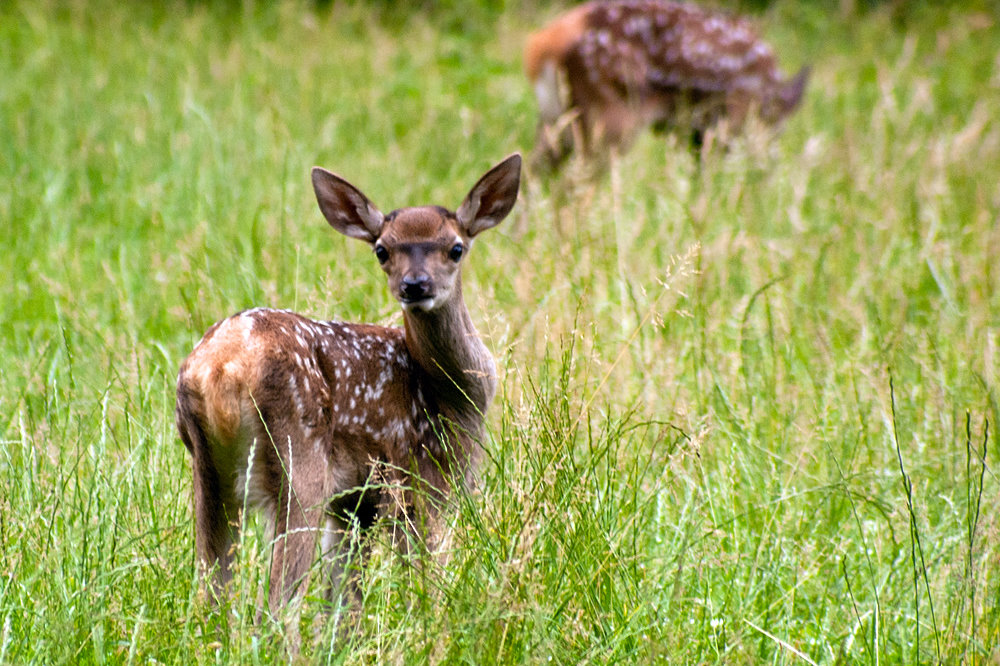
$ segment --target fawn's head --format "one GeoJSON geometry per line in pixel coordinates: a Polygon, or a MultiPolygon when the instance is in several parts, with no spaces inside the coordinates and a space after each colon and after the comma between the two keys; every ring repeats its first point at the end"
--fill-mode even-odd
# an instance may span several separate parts
{"type": "Polygon", "coordinates": [[[332,227],[343,234],[369,243],[388,278],[391,292],[405,310],[432,311],[450,300],[458,282],[461,264],[477,234],[500,223],[508,214],[516,201],[520,180],[521,156],[515,153],[488,171],[473,187],[455,213],[437,206],[407,207],[383,215],[362,192],[342,178],[320,167],[313,167],[312,179],[320,209],[332,227]]]}

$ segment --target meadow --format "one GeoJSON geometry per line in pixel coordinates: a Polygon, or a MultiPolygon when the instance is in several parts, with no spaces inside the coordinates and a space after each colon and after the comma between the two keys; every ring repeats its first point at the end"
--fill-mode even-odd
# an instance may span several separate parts
{"type": "MultiPolygon", "coordinates": [[[[773,142],[749,138],[696,159],[677,139],[645,136],[601,177],[527,173],[513,216],[475,244],[465,270],[465,301],[501,372],[501,388],[490,413],[478,489],[454,499],[438,554],[400,555],[377,533],[357,618],[331,617],[313,595],[303,605],[303,663],[1000,664],[1000,446],[1000,13],[995,2],[829,3],[779,0],[750,8],[789,72],[814,65],[803,106],[773,142]]],[[[318,317],[399,325],[399,311],[368,248],[333,233],[317,210],[308,170],[318,163],[348,178],[384,210],[426,202],[454,208],[482,172],[512,151],[531,151],[537,112],[519,60],[523,39],[561,6],[529,2],[435,3],[178,2],[138,3],[12,0],[0,4],[0,376],[0,663],[270,663],[283,658],[283,623],[257,619],[270,551],[265,526],[249,516],[231,597],[219,610],[206,603],[195,574],[189,457],[174,427],[174,388],[179,364],[211,322],[258,304],[292,309],[318,317]]]]}

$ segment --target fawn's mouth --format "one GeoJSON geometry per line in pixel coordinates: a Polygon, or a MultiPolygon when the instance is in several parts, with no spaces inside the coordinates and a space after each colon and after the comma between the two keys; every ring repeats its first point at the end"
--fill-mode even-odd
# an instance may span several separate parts
{"type": "Polygon", "coordinates": [[[400,295],[399,300],[404,311],[420,310],[425,312],[433,309],[437,302],[434,296],[425,296],[417,298],[413,298],[400,295]]]}

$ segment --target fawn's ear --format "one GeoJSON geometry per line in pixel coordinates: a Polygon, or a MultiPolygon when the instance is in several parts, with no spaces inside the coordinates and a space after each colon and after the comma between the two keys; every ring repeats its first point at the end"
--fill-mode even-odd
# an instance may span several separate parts
{"type": "Polygon", "coordinates": [[[517,200],[522,160],[519,153],[515,153],[492,168],[474,186],[456,212],[457,219],[464,232],[471,237],[498,224],[507,216],[517,200]]]}
{"type": "Polygon", "coordinates": [[[381,234],[384,218],[382,214],[363,193],[342,178],[320,167],[313,167],[312,172],[312,180],[319,207],[331,226],[342,234],[371,243],[375,242],[381,234]]]}
{"type": "Polygon", "coordinates": [[[807,65],[801,68],[797,75],[782,86],[779,93],[783,112],[787,114],[791,113],[799,104],[801,100],[811,72],[811,66],[807,65]]]}

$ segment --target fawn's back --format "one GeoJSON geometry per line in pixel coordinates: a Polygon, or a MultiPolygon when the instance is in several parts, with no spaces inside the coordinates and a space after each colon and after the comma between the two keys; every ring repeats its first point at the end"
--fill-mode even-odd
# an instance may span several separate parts
{"type": "MultiPolygon", "coordinates": [[[[312,464],[320,457],[334,485],[344,489],[365,484],[373,461],[402,461],[410,448],[440,457],[440,444],[429,417],[439,411],[426,398],[406,345],[404,329],[308,319],[293,312],[257,308],[221,321],[208,331],[182,366],[179,393],[182,434],[198,423],[202,429],[224,509],[232,519],[244,502],[274,514],[285,468],[294,468],[296,460],[312,464]],[[249,476],[245,468],[251,459],[258,470],[249,476]]],[[[190,451],[193,438],[184,437],[190,451]]]]}

